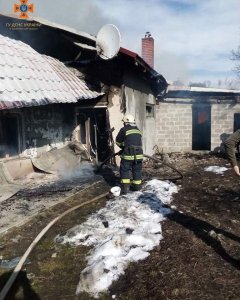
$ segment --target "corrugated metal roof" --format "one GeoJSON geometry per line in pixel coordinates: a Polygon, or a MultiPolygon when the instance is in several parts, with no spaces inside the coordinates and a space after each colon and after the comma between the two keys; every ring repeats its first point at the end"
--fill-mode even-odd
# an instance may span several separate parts
{"type": "Polygon", "coordinates": [[[8,38],[0,35],[0,110],[5,109],[27,106],[43,105],[53,103],[71,103],[76,102],[81,99],[89,99],[98,97],[101,93],[89,90],[85,82],[79,78],[61,62],[53,58],[40,54],[23,42],[8,38]]]}

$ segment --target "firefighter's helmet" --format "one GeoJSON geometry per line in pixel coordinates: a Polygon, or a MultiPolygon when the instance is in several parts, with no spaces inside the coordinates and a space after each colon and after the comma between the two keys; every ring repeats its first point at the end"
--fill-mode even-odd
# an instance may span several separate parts
{"type": "Polygon", "coordinates": [[[129,114],[125,114],[122,120],[124,123],[134,123],[135,121],[135,119],[133,115],[129,114]]]}

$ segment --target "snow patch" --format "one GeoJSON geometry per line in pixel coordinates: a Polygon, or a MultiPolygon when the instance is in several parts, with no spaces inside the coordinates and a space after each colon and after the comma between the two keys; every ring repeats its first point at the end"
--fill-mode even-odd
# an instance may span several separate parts
{"type": "Polygon", "coordinates": [[[134,262],[145,259],[153,248],[158,245],[163,236],[160,222],[164,220],[166,215],[172,212],[168,205],[171,202],[172,194],[178,191],[177,186],[171,182],[154,179],[146,183],[142,191],[132,193],[108,201],[105,207],[90,216],[87,221],[70,229],[65,235],[56,237],[56,242],[65,244],[68,243],[73,246],[84,245],[93,247],[87,258],[88,262],[86,268],[81,272],[80,279],[76,292],[77,294],[84,291],[97,298],[99,293],[107,290],[113,281],[117,280],[127,267],[130,262],[134,262]]]}
{"type": "Polygon", "coordinates": [[[229,170],[225,167],[213,166],[208,166],[210,167],[205,167],[204,170],[210,172],[212,172],[218,174],[222,174],[227,170],[229,170]]]}

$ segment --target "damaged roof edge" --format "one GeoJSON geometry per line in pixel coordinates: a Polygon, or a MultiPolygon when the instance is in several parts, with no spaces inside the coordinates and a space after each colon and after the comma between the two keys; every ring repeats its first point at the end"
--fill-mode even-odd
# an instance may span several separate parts
{"type": "Polygon", "coordinates": [[[141,65],[144,70],[149,73],[149,79],[153,81],[153,93],[154,91],[156,97],[162,97],[162,93],[166,94],[165,93],[168,86],[169,85],[163,75],[162,75],[155,70],[149,65],[148,65],[146,61],[136,53],[125,48],[121,47],[120,48],[119,52],[130,57],[134,59],[134,61],[141,65]]]}
{"type": "MultiPolygon", "coordinates": [[[[137,62],[141,67],[144,73],[145,71],[147,80],[149,81],[155,97],[162,96],[166,89],[168,84],[165,78],[146,63],[146,61],[136,53],[125,48],[120,47],[119,52],[120,53],[129,57],[133,58],[134,62],[137,62]]],[[[38,17],[33,17],[25,21],[30,22],[37,22],[44,25],[49,27],[58,29],[59,30],[73,35],[79,40],[83,39],[86,44],[92,45],[96,45],[96,37],[87,33],[79,31],[75,29],[46,20],[38,17]]],[[[0,15],[18,20],[20,20],[14,16],[1,14],[0,15]]]]}
{"type": "Polygon", "coordinates": [[[48,25],[47,26],[56,28],[61,30],[70,32],[71,33],[85,37],[91,40],[96,42],[96,37],[88,33],[81,31],[79,31],[73,28],[67,26],[52,22],[42,18],[38,17],[33,17],[35,18],[31,18],[27,19],[30,21],[35,21],[44,25],[48,25]]]}
{"type": "Polygon", "coordinates": [[[165,98],[167,99],[172,98],[185,98],[185,99],[194,97],[195,98],[201,98],[206,97],[214,99],[231,99],[235,101],[240,101],[240,90],[226,89],[219,88],[197,87],[183,86],[179,86],[169,85],[165,98]]]}
{"type": "Polygon", "coordinates": [[[63,25],[53,22],[47,20],[43,18],[37,17],[30,17],[27,19],[23,19],[19,18],[15,15],[11,14],[5,14],[1,12],[0,14],[0,18],[2,16],[8,18],[18,21],[31,23],[29,22],[35,22],[43,25],[49,27],[60,30],[60,31],[67,32],[75,36],[79,41],[79,38],[83,38],[85,43],[86,42],[89,41],[89,44],[94,45],[95,45],[96,41],[96,36],[90,34],[82,31],[79,31],[73,28],[63,25]]]}

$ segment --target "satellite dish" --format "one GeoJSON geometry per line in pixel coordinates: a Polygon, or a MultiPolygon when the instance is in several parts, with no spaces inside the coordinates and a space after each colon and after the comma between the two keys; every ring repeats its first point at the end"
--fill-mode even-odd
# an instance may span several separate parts
{"type": "Polygon", "coordinates": [[[118,29],[115,25],[111,24],[105,24],[100,30],[97,35],[96,40],[96,47],[85,44],[77,42],[73,43],[82,48],[93,51],[96,51],[98,56],[105,60],[107,60],[113,58],[119,51],[121,38],[120,33],[118,29]]]}
{"type": "Polygon", "coordinates": [[[98,54],[101,58],[106,60],[109,59],[113,58],[119,51],[121,38],[120,33],[118,29],[115,25],[111,24],[105,24],[100,30],[97,35],[96,42],[96,49],[98,54]]]}

